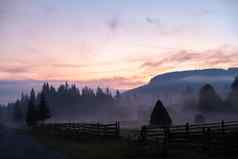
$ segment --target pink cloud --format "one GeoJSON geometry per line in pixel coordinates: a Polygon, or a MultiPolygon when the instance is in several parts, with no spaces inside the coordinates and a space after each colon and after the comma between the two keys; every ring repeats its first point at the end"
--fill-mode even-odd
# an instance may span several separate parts
{"type": "Polygon", "coordinates": [[[1,66],[0,68],[0,72],[2,72],[12,74],[29,73],[28,72],[30,71],[28,67],[24,67],[23,65],[23,67],[19,66],[1,66]]]}
{"type": "Polygon", "coordinates": [[[217,66],[224,65],[224,66],[228,65],[233,66],[237,66],[238,64],[238,49],[233,49],[219,48],[217,49],[201,51],[184,50],[175,52],[176,53],[168,53],[168,56],[166,56],[158,60],[153,60],[144,62],[141,66],[141,68],[153,69],[154,68],[169,65],[176,65],[178,66],[185,63],[189,66],[193,64],[198,64],[202,66],[216,67],[217,66]]]}

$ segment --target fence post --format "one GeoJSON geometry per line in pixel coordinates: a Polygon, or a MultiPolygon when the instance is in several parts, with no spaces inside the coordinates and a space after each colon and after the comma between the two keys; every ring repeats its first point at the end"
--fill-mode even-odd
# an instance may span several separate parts
{"type": "Polygon", "coordinates": [[[97,135],[95,136],[100,136],[100,124],[98,122],[96,126],[97,130],[97,135]]]}
{"type": "Polygon", "coordinates": [[[206,132],[206,128],[204,127],[202,127],[203,139],[202,144],[203,142],[203,146],[202,149],[205,150],[206,150],[206,144],[207,140],[206,137],[207,139],[206,132]]]}
{"type": "Polygon", "coordinates": [[[119,137],[120,135],[120,122],[118,121],[116,121],[116,136],[119,137]]]}
{"type": "Polygon", "coordinates": [[[186,132],[187,138],[188,140],[190,135],[189,128],[189,123],[187,122],[185,126],[186,126],[186,132]]]}
{"type": "Polygon", "coordinates": [[[103,124],[102,136],[104,137],[108,136],[106,135],[107,129],[105,125],[104,126],[103,124]]]}
{"type": "Polygon", "coordinates": [[[224,120],[222,120],[221,123],[222,134],[224,138],[225,133],[224,124],[224,120]]]}
{"type": "Polygon", "coordinates": [[[146,139],[147,132],[146,128],[147,130],[146,126],[143,126],[141,130],[141,134],[142,142],[145,142],[147,138],[146,139]]]}
{"type": "Polygon", "coordinates": [[[167,138],[169,138],[171,136],[170,131],[170,127],[167,127],[167,138]]]}
{"type": "Polygon", "coordinates": [[[208,151],[210,151],[210,147],[211,135],[211,129],[209,128],[207,128],[207,147],[208,151]]]}
{"type": "Polygon", "coordinates": [[[164,129],[164,137],[162,151],[162,157],[167,157],[168,155],[168,143],[170,131],[170,129],[171,128],[167,127],[165,128],[164,129]]]}

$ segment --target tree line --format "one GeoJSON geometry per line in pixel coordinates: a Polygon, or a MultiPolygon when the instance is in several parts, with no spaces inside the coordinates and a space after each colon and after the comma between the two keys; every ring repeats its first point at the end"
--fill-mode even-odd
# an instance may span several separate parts
{"type": "MultiPolygon", "coordinates": [[[[197,104],[193,104],[197,106],[197,108],[200,113],[195,116],[194,118],[194,122],[198,123],[202,123],[206,121],[206,119],[204,115],[206,113],[223,113],[238,112],[238,76],[237,76],[231,85],[231,89],[228,95],[225,99],[222,99],[211,84],[206,84],[200,88],[199,95],[198,103],[197,104]]],[[[154,125],[167,126],[172,124],[172,119],[169,114],[162,102],[162,101],[158,100],[157,101],[150,116],[150,124],[154,125]]]]}
{"type": "MultiPolygon", "coordinates": [[[[27,111],[25,116],[25,120],[28,126],[32,126],[36,124],[38,123],[36,122],[42,122],[46,120],[51,117],[50,113],[49,106],[48,106],[46,101],[44,92],[41,92],[39,95],[39,100],[37,104],[36,100],[35,93],[33,89],[32,88],[30,95],[29,101],[28,102],[27,111]]],[[[15,113],[15,117],[17,117],[16,115],[15,113]]]]}
{"type": "MultiPolygon", "coordinates": [[[[130,98],[126,96],[122,96],[118,90],[114,96],[109,88],[103,89],[99,87],[94,89],[88,87],[78,88],[74,84],[70,85],[66,82],[65,84],[61,84],[58,88],[56,88],[48,83],[44,83],[41,90],[37,93],[33,88],[30,94],[22,94],[20,98],[16,102],[8,104],[8,107],[0,107],[0,119],[8,114],[14,122],[25,122],[29,125],[35,124],[37,122],[43,122],[51,117],[51,119],[60,120],[68,120],[101,119],[109,120],[118,119],[129,119],[134,115],[132,111],[136,111],[132,105],[137,105],[133,101],[137,101],[137,98],[130,98]]],[[[212,85],[208,83],[202,86],[196,95],[196,100],[192,99],[185,103],[199,114],[195,117],[197,121],[205,121],[203,114],[212,112],[222,113],[238,112],[238,77],[236,77],[230,86],[230,90],[226,97],[221,97],[212,85]]],[[[187,92],[191,92],[191,88],[186,88],[187,92]]]]}
{"type": "MultiPolygon", "coordinates": [[[[38,93],[33,88],[29,95],[22,93],[21,97],[15,102],[7,105],[5,113],[10,115],[13,121],[18,122],[23,122],[30,126],[31,126],[39,122],[43,122],[51,117],[56,120],[60,119],[81,118],[99,116],[110,116],[112,112],[116,112],[118,110],[116,106],[121,95],[119,91],[117,90],[115,95],[112,95],[112,91],[108,88],[104,89],[98,87],[95,89],[90,88],[86,86],[81,89],[77,88],[75,84],[69,85],[68,83],[62,84],[57,88],[53,86],[46,82],[38,93]]],[[[0,111],[1,114],[1,108],[0,111]]]]}
{"type": "Polygon", "coordinates": [[[221,98],[212,85],[208,84],[206,84],[201,88],[199,93],[198,110],[200,110],[202,112],[237,112],[238,110],[238,75],[234,80],[230,87],[231,88],[229,94],[228,92],[228,96],[224,99],[221,98]]]}

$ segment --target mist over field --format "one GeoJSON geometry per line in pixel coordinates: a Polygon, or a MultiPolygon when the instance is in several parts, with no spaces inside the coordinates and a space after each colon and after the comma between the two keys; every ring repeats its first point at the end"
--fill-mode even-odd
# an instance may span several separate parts
{"type": "Polygon", "coordinates": [[[222,69],[208,69],[206,70],[198,70],[175,72],[159,75],[151,79],[149,83],[140,87],[122,92],[106,88],[94,87],[91,88],[83,86],[78,83],[58,81],[53,81],[45,84],[43,81],[15,81],[1,82],[0,84],[1,90],[9,90],[2,97],[3,101],[12,98],[8,108],[4,108],[7,113],[5,120],[12,120],[14,115],[15,100],[18,99],[18,103],[21,107],[23,115],[27,113],[27,101],[31,98],[29,93],[33,87],[34,91],[36,102],[40,100],[39,97],[41,92],[45,92],[47,102],[51,111],[51,117],[47,122],[100,122],[109,123],[115,121],[121,121],[122,127],[139,127],[144,124],[149,124],[151,114],[157,100],[161,100],[172,118],[173,124],[184,124],[187,122],[194,123],[197,115],[202,115],[207,123],[208,122],[223,120],[237,120],[237,108],[232,108],[226,101],[229,97],[232,90],[231,86],[237,74],[238,74],[237,69],[230,69],[226,70],[222,69]],[[199,108],[201,89],[206,84],[210,84],[221,100],[223,109],[219,110],[218,105],[209,110],[199,108]],[[24,94],[18,95],[16,90],[20,90],[24,94]],[[13,98],[12,94],[15,94],[15,99],[13,98]]]}

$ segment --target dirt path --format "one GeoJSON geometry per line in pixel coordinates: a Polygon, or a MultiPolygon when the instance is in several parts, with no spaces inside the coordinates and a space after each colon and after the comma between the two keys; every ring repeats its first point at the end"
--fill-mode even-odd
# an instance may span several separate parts
{"type": "Polygon", "coordinates": [[[63,159],[63,155],[60,154],[56,152],[53,152],[49,150],[43,145],[38,144],[33,141],[31,137],[23,134],[18,133],[17,134],[15,129],[8,128],[1,125],[0,126],[0,159],[63,159]]]}

